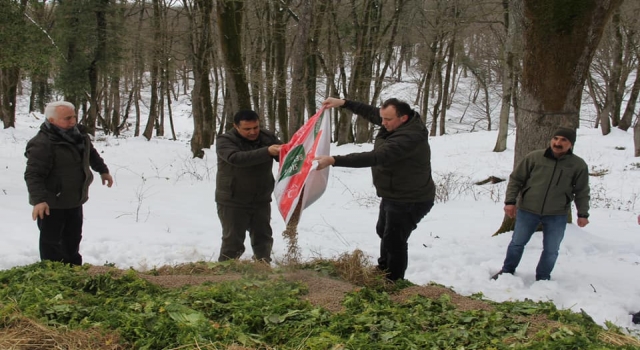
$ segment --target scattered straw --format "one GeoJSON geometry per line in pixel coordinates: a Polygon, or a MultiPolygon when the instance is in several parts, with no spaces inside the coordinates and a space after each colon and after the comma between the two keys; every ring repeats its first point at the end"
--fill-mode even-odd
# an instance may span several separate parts
{"type": "Polygon", "coordinates": [[[603,342],[617,346],[626,346],[628,345],[633,346],[640,347],[640,339],[636,338],[632,336],[607,330],[599,333],[598,336],[599,340],[603,341],[603,342]]]}
{"type": "Polygon", "coordinates": [[[118,350],[131,349],[131,346],[121,344],[119,335],[116,333],[106,333],[97,329],[77,330],[69,330],[63,327],[57,328],[52,328],[45,326],[23,316],[18,315],[5,319],[0,326],[0,349],[9,350],[26,350],[55,349],[78,350],[118,350]]]}
{"type": "Polygon", "coordinates": [[[340,277],[347,281],[356,285],[365,286],[371,286],[379,284],[382,279],[383,281],[384,273],[373,266],[370,261],[370,257],[366,255],[363,251],[357,249],[350,253],[344,253],[339,256],[334,263],[336,270],[340,277]]]}

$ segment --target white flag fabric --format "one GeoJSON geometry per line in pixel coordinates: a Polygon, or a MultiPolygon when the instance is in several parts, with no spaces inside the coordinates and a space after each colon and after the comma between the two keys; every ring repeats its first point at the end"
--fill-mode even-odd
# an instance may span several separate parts
{"type": "Polygon", "coordinates": [[[282,146],[280,153],[279,169],[274,190],[274,194],[280,213],[287,224],[300,200],[302,192],[302,209],[306,208],[318,199],[325,192],[329,174],[329,167],[316,172],[317,163],[312,160],[319,155],[329,155],[330,149],[330,113],[322,108],[312,117],[296,132],[288,143],[282,146]]]}

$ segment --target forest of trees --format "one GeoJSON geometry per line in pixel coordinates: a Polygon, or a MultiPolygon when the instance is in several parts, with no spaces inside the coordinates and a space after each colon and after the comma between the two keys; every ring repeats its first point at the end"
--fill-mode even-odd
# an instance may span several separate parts
{"type": "MultiPolygon", "coordinates": [[[[606,136],[613,126],[625,130],[634,127],[636,138],[635,154],[640,157],[640,131],[635,108],[640,89],[639,1],[627,0],[299,0],[0,0],[0,116],[6,128],[15,126],[16,100],[28,82],[29,110],[42,112],[46,103],[58,96],[79,106],[81,121],[93,134],[97,128],[118,136],[124,128],[133,128],[133,135],[150,138],[167,134],[174,138],[172,104],[183,94],[190,97],[194,126],[190,149],[197,158],[214,143],[215,135],[230,127],[232,114],[239,109],[253,108],[264,118],[262,123],[286,141],[319,106],[318,96],[337,96],[378,105],[385,85],[400,81],[416,84],[413,100],[433,136],[446,134],[447,115],[461,77],[471,77],[475,90],[468,102],[481,112],[474,123],[484,130],[499,129],[494,151],[505,151],[509,122],[528,132],[530,140],[517,140],[516,156],[538,145],[558,124],[577,128],[581,122],[595,123],[606,136]],[[590,98],[599,115],[595,121],[581,119],[579,113],[583,95],[590,98]],[[496,110],[490,106],[490,96],[500,95],[502,107],[496,110]]],[[[334,139],[338,144],[369,142],[373,134],[370,124],[342,111],[334,115],[334,139]]]]}

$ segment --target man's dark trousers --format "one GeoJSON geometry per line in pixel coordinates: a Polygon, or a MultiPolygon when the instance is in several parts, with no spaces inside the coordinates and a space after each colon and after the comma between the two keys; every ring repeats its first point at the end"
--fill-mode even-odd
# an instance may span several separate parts
{"type": "Polygon", "coordinates": [[[48,260],[66,263],[73,265],[82,265],[82,257],[79,252],[79,247],[82,237],[83,213],[82,206],[69,209],[50,209],[50,215],[45,215],[43,219],[37,218],[37,224],[40,231],[39,247],[41,260],[48,260]]]}
{"type": "Polygon", "coordinates": [[[430,211],[434,204],[434,201],[422,202],[399,202],[382,198],[380,205],[379,216],[376,228],[377,234],[381,238],[380,253],[380,257],[378,260],[378,267],[382,270],[387,272],[387,278],[393,281],[403,279],[408,263],[408,240],[412,232],[424,216],[430,211]]]}
{"type": "Polygon", "coordinates": [[[273,244],[272,231],[270,224],[271,216],[271,207],[270,203],[264,203],[248,208],[241,208],[218,204],[217,209],[222,227],[222,243],[220,251],[219,261],[223,261],[233,259],[237,259],[241,257],[245,250],[244,242],[246,237],[246,232],[249,231],[250,238],[254,259],[270,262],[271,258],[270,256],[273,244]]]}

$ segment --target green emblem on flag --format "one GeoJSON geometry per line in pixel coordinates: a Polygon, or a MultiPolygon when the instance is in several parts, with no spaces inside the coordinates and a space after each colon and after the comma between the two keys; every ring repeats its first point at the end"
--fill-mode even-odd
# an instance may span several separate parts
{"type": "Polygon", "coordinates": [[[305,150],[303,145],[298,145],[289,152],[286,157],[283,165],[281,175],[278,181],[282,181],[284,178],[292,176],[296,174],[301,170],[306,154],[305,150]]]}

